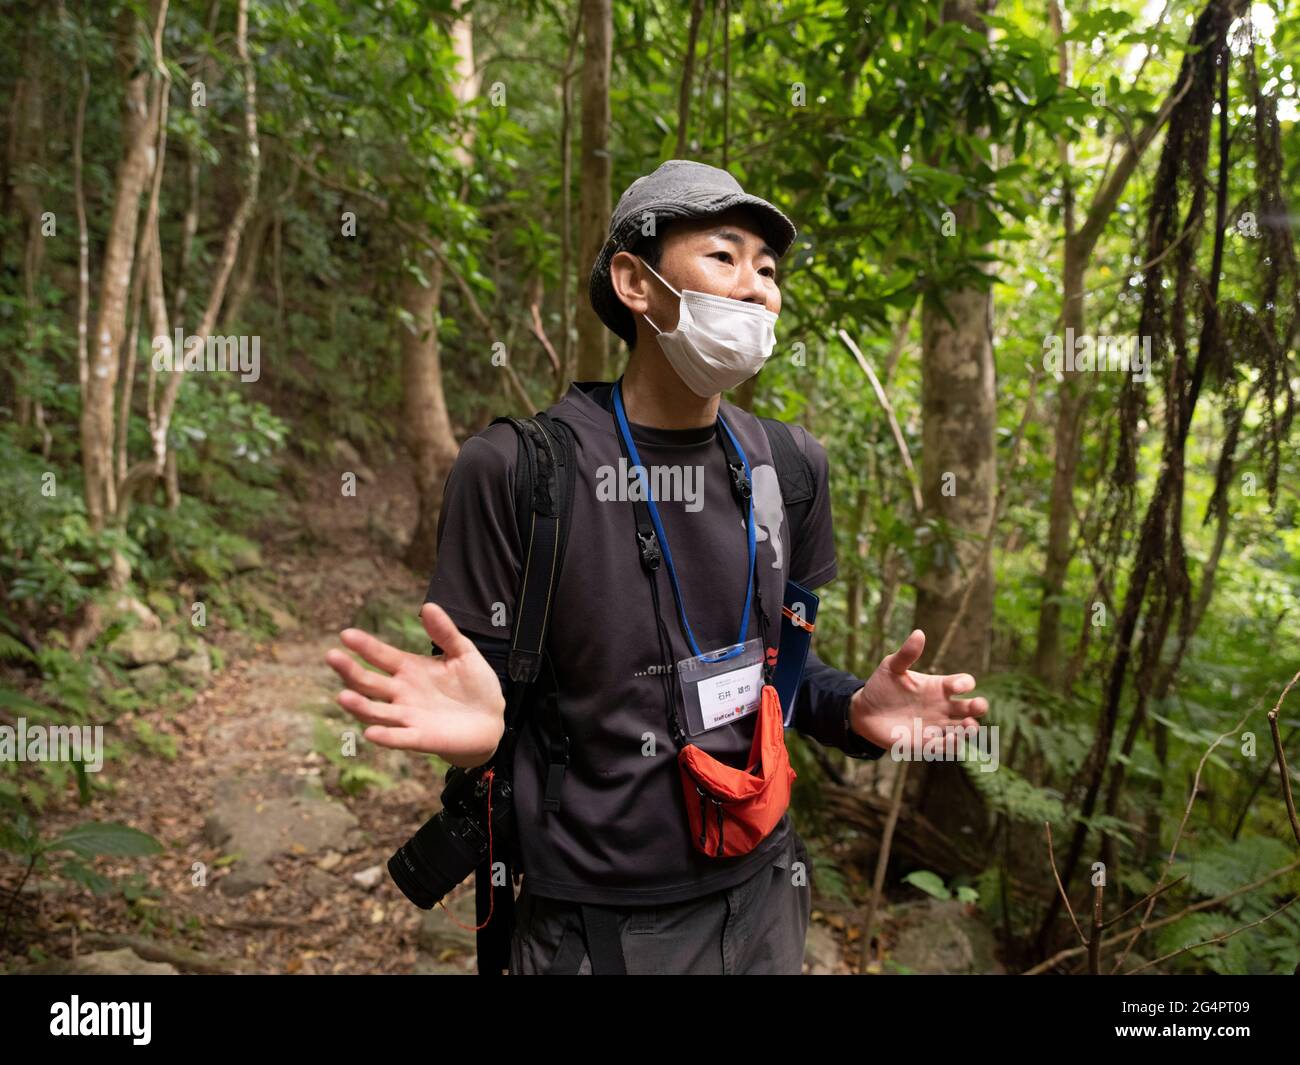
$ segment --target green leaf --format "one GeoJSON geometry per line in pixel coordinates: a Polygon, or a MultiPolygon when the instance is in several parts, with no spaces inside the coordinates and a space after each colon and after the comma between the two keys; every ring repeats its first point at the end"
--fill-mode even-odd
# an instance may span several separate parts
{"type": "Polygon", "coordinates": [[[29,714],[40,714],[43,718],[48,717],[50,712],[48,708],[34,701],[22,694],[12,689],[0,688],[0,708],[12,710],[29,714]]]}
{"type": "Polygon", "coordinates": [[[37,660],[35,654],[23,643],[6,633],[0,632],[0,660],[33,662],[37,660]]]}
{"type": "Polygon", "coordinates": [[[112,890],[112,883],[109,879],[98,873],[75,858],[68,858],[59,868],[59,874],[88,889],[97,896],[104,896],[112,890]]]}
{"type": "Polygon", "coordinates": [[[161,844],[152,836],[131,827],[116,823],[87,822],[75,827],[45,846],[46,851],[69,850],[83,857],[91,857],[99,855],[136,856],[157,853],[163,849],[161,844]]]}
{"type": "Polygon", "coordinates": [[[951,898],[951,894],[945,886],[942,879],[936,874],[927,870],[917,870],[904,877],[904,882],[910,884],[936,899],[947,900],[951,898]]]}

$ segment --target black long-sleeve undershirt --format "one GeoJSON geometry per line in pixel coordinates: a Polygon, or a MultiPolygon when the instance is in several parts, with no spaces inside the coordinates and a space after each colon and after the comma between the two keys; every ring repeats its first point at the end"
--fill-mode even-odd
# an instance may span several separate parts
{"type": "Polygon", "coordinates": [[[849,721],[849,708],[852,696],[865,683],[859,677],[824,664],[810,647],[795,706],[794,726],[801,734],[812,737],[823,745],[837,748],[851,758],[877,760],[886,750],[863,738],[851,729],[849,721]]]}

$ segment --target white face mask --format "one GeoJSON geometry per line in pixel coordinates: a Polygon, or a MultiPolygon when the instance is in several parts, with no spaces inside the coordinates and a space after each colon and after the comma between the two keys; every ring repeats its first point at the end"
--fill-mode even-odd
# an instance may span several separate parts
{"type": "Polygon", "coordinates": [[[680,301],[677,328],[671,333],[661,331],[647,316],[642,315],[657,332],[657,339],[673,369],[690,389],[704,399],[735,387],[756,374],[771,355],[775,343],[774,326],[778,316],[761,305],[692,290],[676,291],[651,266],[644,264],[680,301]]]}

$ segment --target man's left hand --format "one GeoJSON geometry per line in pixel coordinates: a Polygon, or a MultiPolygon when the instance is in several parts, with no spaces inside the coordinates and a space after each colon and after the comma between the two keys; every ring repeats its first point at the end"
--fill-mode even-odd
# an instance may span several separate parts
{"type": "Polygon", "coordinates": [[[910,667],[920,658],[925,646],[925,632],[916,628],[895,654],[887,655],[862,688],[852,696],[850,723],[854,731],[879,747],[888,749],[897,739],[899,728],[910,737],[918,720],[922,729],[932,726],[945,728],[974,726],[989,711],[986,698],[958,699],[953,696],[967,694],[976,687],[976,679],[969,674],[931,675],[912,671],[910,667]]]}

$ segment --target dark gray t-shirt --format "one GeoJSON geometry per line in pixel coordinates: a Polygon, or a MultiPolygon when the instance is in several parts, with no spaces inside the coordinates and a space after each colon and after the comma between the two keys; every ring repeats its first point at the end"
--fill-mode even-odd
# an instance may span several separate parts
{"type": "MultiPolygon", "coordinates": [[[[559,682],[559,710],[571,747],[557,812],[541,808],[548,761],[531,728],[521,730],[512,768],[522,870],[534,894],[581,902],[630,906],[675,903],[736,885],[753,873],[789,837],[789,816],[750,854],[722,859],[702,855],[692,844],[674,743],[668,732],[659,643],[648,579],[638,557],[632,502],[610,496],[621,453],[608,403],[609,383],[577,382],[548,413],[566,422],[576,436],[577,473],[569,542],[551,617],[546,647],[559,682]]],[[[464,632],[506,640],[510,635],[523,559],[512,491],[518,439],[512,427],[499,423],[466,440],[448,478],[438,532],[438,559],[426,599],[439,603],[464,632]]],[[[678,467],[687,472],[675,499],[657,500],[693,634],[703,653],[736,643],[746,587],[747,538],[722,449],[714,429],[664,430],[632,425],[632,434],[644,466],[678,467]]],[[[767,437],[756,417],[724,401],[720,410],[749,460],[754,488],[759,586],[769,620],[768,644],[776,644],[785,581],[790,578],[811,589],[827,583],[836,573],[826,457],[823,447],[801,427],[791,426],[795,440],[815,467],[818,489],[797,545],[791,544],[767,437]]],[[[758,715],[754,713],[690,739],[721,762],[743,769],[758,715]]],[[[666,566],[655,574],[673,664],[693,654],[680,628],[666,566]]],[[[746,639],[760,635],[756,602],[750,609],[746,639]]]]}

